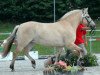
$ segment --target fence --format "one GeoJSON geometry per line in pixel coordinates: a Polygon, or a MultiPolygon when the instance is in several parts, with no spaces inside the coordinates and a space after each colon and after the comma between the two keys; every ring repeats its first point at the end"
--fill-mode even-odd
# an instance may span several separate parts
{"type": "MultiPolygon", "coordinates": [[[[94,30],[99,33],[95,34],[97,35],[91,36],[87,36],[89,39],[88,40],[90,44],[89,45],[89,49],[91,53],[93,50],[93,42],[96,41],[100,41],[100,30],[94,30]]],[[[89,32],[91,30],[86,30],[89,32]]]]}
{"type": "MultiPolygon", "coordinates": [[[[45,46],[38,45],[38,46],[37,45],[34,47],[34,50],[38,50],[39,51],[39,55],[50,55],[50,54],[54,54],[54,52],[55,50],[54,50],[55,48],[51,48],[51,47],[45,47],[45,46]]],[[[88,37],[88,41],[89,41],[89,47],[88,48],[91,53],[93,51],[93,43],[95,40],[96,42],[100,41],[100,30],[96,30],[97,33],[99,33],[96,35],[95,36],[87,36],[88,37]]],[[[7,35],[9,36],[11,33],[0,33],[0,37],[2,35],[3,36],[3,35],[6,35],[7,36],[7,35]]],[[[100,43],[96,43],[96,45],[100,43]]],[[[90,30],[88,30],[88,33],[90,30]]],[[[100,52],[99,50],[97,52],[99,51],[100,52]]],[[[5,38],[3,40],[5,39],[5,38]]],[[[99,49],[99,48],[98,49],[99,49]]]]}

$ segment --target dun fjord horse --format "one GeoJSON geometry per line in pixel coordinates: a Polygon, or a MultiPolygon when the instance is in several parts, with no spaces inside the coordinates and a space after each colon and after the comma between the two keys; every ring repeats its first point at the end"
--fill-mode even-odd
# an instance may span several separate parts
{"type": "MultiPolygon", "coordinates": [[[[17,56],[20,51],[23,51],[25,54],[30,60],[32,64],[33,68],[35,68],[36,64],[34,59],[29,55],[29,52],[32,48],[34,44],[39,44],[47,46],[57,47],[59,49],[56,57],[57,58],[61,52],[61,49],[64,47],[66,47],[72,50],[76,50],[81,53],[81,52],[82,49],[76,45],[75,46],[74,42],[76,38],[76,30],[79,24],[85,21],[82,20],[86,20],[87,21],[87,25],[88,25],[93,29],[95,27],[95,23],[93,21],[90,17],[88,13],[88,9],[86,8],[81,10],[77,9],[79,10],[74,10],[69,12],[62,17],[58,22],[52,23],[43,23],[31,21],[23,23],[15,27],[11,35],[5,40],[3,44],[4,50],[3,54],[1,55],[4,57],[6,57],[9,52],[11,47],[14,40],[16,39],[16,49],[13,55],[13,57],[12,61],[10,65],[10,67],[12,70],[12,71],[14,70],[14,66],[15,60],[17,56]]],[[[80,55],[79,57],[81,57],[81,54],[80,55]]]]}

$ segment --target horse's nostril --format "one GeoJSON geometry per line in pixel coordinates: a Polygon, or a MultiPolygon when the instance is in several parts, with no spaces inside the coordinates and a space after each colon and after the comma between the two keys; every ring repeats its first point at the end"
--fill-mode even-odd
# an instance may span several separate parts
{"type": "Polygon", "coordinates": [[[96,29],[96,26],[93,27],[96,29]]]}
{"type": "Polygon", "coordinates": [[[96,26],[90,26],[91,29],[94,30],[96,29],[96,26]]]}
{"type": "Polygon", "coordinates": [[[96,29],[96,26],[95,25],[91,27],[95,28],[93,29],[96,29]]]}

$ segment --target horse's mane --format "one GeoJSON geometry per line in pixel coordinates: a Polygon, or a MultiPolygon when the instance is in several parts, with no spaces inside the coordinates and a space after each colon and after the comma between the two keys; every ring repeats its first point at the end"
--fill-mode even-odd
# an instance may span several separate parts
{"type": "Polygon", "coordinates": [[[70,11],[60,18],[59,20],[63,20],[70,16],[70,15],[80,12],[82,10],[76,9],[78,10],[74,10],[70,11]]]}

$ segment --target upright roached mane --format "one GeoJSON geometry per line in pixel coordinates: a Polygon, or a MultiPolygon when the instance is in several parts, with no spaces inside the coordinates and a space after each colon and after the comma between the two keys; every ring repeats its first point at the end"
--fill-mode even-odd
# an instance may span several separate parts
{"type": "Polygon", "coordinates": [[[63,20],[69,18],[69,16],[73,16],[70,14],[75,14],[81,11],[82,10],[75,10],[71,11],[67,13],[58,20],[63,20]]]}
{"type": "MultiPolygon", "coordinates": [[[[14,29],[11,35],[12,36],[10,36],[5,40],[7,41],[3,43],[4,51],[2,55],[4,57],[6,57],[9,52],[11,47],[14,40],[16,39],[16,49],[13,55],[14,55],[13,58],[12,63],[11,61],[10,67],[12,70],[13,72],[14,70],[14,66],[15,60],[17,56],[20,51],[23,51],[25,54],[30,60],[32,64],[32,65],[34,69],[36,64],[35,61],[29,54],[29,52],[32,48],[34,44],[40,44],[48,46],[56,47],[58,50],[56,57],[56,61],[58,60],[57,57],[58,58],[61,53],[61,52],[63,48],[64,47],[65,47],[69,48],[73,50],[78,50],[76,51],[81,52],[82,49],[76,45],[75,46],[74,42],[76,38],[76,30],[78,26],[82,20],[84,18],[88,16],[88,11],[86,7],[85,9],[79,10],[75,10],[71,11],[66,14],[58,21],[54,23],[43,23],[32,21],[27,22],[23,23],[16,27],[14,29]]],[[[95,27],[95,24],[91,18],[89,18],[87,19],[88,23],[90,21],[92,22],[88,24],[90,25],[88,26],[95,27]]],[[[81,57],[81,53],[79,57],[79,58],[81,57]]]]}

